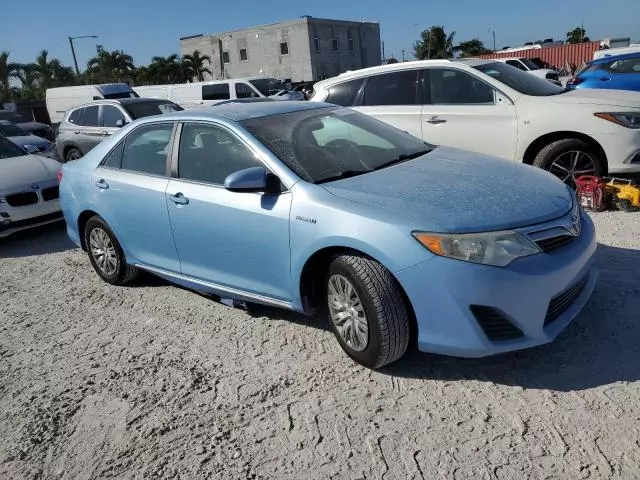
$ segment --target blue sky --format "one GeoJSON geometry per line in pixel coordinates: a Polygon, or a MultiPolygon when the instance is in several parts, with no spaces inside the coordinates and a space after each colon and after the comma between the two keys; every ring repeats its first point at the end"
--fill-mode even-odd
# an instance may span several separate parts
{"type": "Polygon", "coordinates": [[[95,53],[96,42],[108,50],[122,49],[133,56],[136,64],[148,63],[153,55],[166,55],[179,51],[178,40],[180,36],[211,33],[310,15],[326,18],[379,21],[387,55],[393,54],[399,58],[403,48],[409,58],[412,44],[422,29],[433,24],[444,25],[447,32],[456,31],[456,41],[479,37],[487,46],[492,47],[491,29],[495,29],[497,47],[519,45],[527,41],[545,38],[564,39],[565,33],[583,22],[589,36],[593,39],[615,36],[630,36],[634,42],[640,40],[640,0],[465,0],[428,2],[424,0],[380,1],[375,5],[370,1],[321,0],[310,2],[283,0],[262,1],[250,0],[230,2],[211,0],[111,0],[98,2],[94,0],[13,0],[4,2],[3,11],[6,15],[0,28],[0,48],[11,51],[10,60],[20,62],[33,61],[43,47],[48,49],[50,56],[59,58],[64,64],[73,65],[67,36],[98,35],[98,39],[84,39],[74,42],[81,70],[95,53]]]}

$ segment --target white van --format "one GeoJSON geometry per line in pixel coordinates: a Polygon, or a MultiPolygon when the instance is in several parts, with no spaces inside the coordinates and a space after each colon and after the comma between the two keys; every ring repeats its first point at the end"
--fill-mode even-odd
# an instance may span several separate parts
{"type": "Polygon", "coordinates": [[[115,83],[111,84],[89,85],[51,88],[46,90],[46,104],[52,125],[58,124],[63,120],[65,112],[71,108],[94,100],[105,99],[134,98],[140,96],[127,85],[123,83],[115,83]]]}
{"type": "Polygon", "coordinates": [[[186,109],[212,105],[222,101],[256,97],[271,98],[275,100],[304,100],[304,96],[299,92],[287,90],[282,82],[273,78],[252,77],[215,81],[209,81],[183,84],[165,85],[157,85],[132,87],[140,97],[160,98],[170,100],[186,109]]]}

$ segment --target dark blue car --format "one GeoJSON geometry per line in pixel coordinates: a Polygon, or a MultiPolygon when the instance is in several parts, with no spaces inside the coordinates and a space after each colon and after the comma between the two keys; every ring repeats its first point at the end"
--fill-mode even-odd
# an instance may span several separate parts
{"type": "Polygon", "coordinates": [[[583,88],[616,89],[623,90],[640,91],[640,52],[621,55],[604,57],[591,62],[580,71],[571,79],[567,83],[567,88],[583,88]]]}

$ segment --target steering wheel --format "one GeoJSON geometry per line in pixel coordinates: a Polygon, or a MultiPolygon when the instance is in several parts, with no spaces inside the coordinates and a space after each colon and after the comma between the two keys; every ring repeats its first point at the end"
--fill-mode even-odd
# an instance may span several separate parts
{"type": "Polygon", "coordinates": [[[370,168],[362,160],[361,152],[358,144],[349,140],[343,139],[337,139],[331,141],[324,145],[324,148],[331,150],[333,154],[337,156],[346,155],[352,156],[366,169],[370,168]]]}

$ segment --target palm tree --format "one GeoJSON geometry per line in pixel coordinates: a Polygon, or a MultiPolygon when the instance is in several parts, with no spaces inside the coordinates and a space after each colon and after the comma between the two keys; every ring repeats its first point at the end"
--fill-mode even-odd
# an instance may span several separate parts
{"type": "Polygon", "coordinates": [[[110,52],[102,49],[97,56],[90,59],[87,65],[87,73],[90,80],[101,82],[122,82],[126,80],[130,80],[133,76],[135,69],[132,57],[121,50],[117,50],[110,52]]]}
{"type": "Polygon", "coordinates": [[[12,98],[13,89],[10,84],[12,78],[18,78],[17,73],[21,64],[9,62],[9,58],[10,52],[5,50],[0,52],[0,101],[4,102],[12,98]]]}
{"type": "Polygon", "coordinates": [[[181,83],[184,79],[182,66],[177,54],[173,54],[167,57],[154,56],[148,67],[149,79],[157,84],[172,83],[181,83]]]}
{"type": "Polygon", "coordinates": [[[37,58],[35,64],[30,64],[24,67],[30,67],[26,69],[27,77],[30,70],[37,81],[39,89],[43,98],[45,93],[48,88],[73,84],[75,80],[72,68],[63,66],[58,59],[48,60],[48,50],[42,50],[40,54],[37,58]]]}
{"type": "Polygon", "coordinates": [[[414,56],[418,59],[422,60],[427,59],[444,59],[453,57],[453,44],[455,32],[447,36],[443,26],[433,26],[426,30],[422,31],[420,39],[415,42],[413,46],[414,52],[414,56]]]}
{"type": "Polygon", "coordinates": [[[204,75],[205,73],[212,75],[211,70],[205,66],[205,60],[211,66],[211,58],[207,55],[201,55],[199,50],[193,50],[195,51],[191,54],[184,55],[182,63],[183,69],[183,74],[187,81],[193,81],[194,78],[201,82],[205,80],[204,75]]]}

